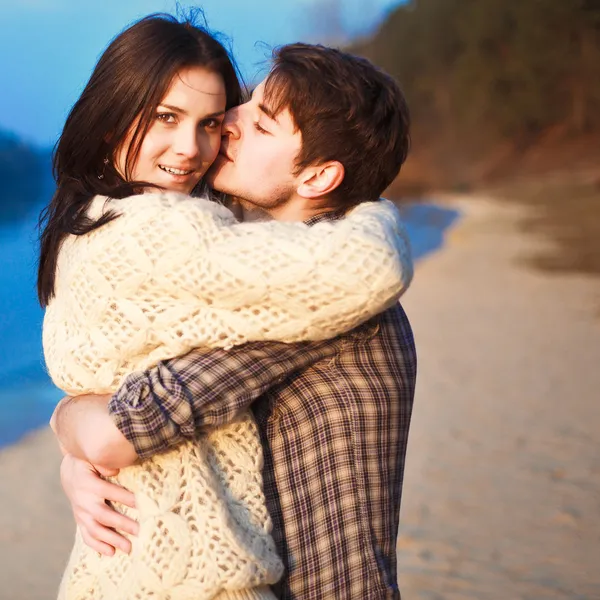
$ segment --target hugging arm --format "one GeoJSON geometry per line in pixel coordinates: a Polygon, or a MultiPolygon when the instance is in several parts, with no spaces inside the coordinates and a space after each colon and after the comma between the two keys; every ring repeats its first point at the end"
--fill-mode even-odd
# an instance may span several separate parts
{"type": "MultiPolygon", "coordinates": [[[[291,376],[322,360],[334,357],[342,343],[339,339],[334,341],[290,344],[255,342],[225,350],[195,350],[182,357],[163,362],[148,371],[131,374],[113,397],[84,396],[72,401],[77,410],[69,411],[69,401],[64,403],[64,421],[55,430],[62,445],[69,441],[60,439],[60,431],[83,429],[94,436],[79,436],[81,456],[93,453],[87,460],[103,467],[121,468],[132,464],[137,457],[146,458],[192,438],[205,427],[217,426],[232,421],[256,399],[291,376]]],[[[63,460],[61,481],[86,544],[102,554],[112,555],[116,546],[129,553],[130,541],[115,530],[136,534],[137,524],[106,505],[105,499],[122,501],[123,494],[129,494],[127,504],[132,505],[133,499],[130,493],[102,479],[89,463],[67,454],[63,460]]]]}
{"type": "Polygon", "coordinates": [[[254,400],[295,373],[309,367],[319,360],[333,356],[341,342],[335,340],[322,342],[306,342],[291,344],[275,342],[254,342],[228,349],[194,350],[181,357],[162,362],[147,371],[130,374],[113,397],[88,395],[62,401],[53,415],[53,427],[59,442],[69,454],[107,468],[123,468],[132,464],[139,458],[144,459],[191,439],[205,427],[214,427],[230,422],[249,407],[254,400]]]}
{"type": "MultiPolygon", "coordinates": [[[[319,361],[335,356],[341,340],[289,344],[274,342],[262,342],[250,343],[229,349],[195,350],[182,357],[163,362],[148,371],[130,375],[110,401],[108,408],[114,422],[122,434],[132,444],[139,458],[146,458],[193,438],[200,430],[229,423],[250,407],[253,401],[289,377],[319,361]]],[[[110,449],[106,447],[106,456],[111,459],[110,449]]]]}
{"type": "Polygon", "coordinates": [[[138,459],[134,448],[127,440],[114,424],[107,409],[111,395],[84,395],[75,397],[66,397],[61,400],[55,409],[50,422],[51,427],[56,436],[63,453],[96,465],[101,465],[110,469],[116,469],[132,464],[138,459]],[[119,448],[119,461],[108,461],[104,459],[103,452],[106,447],[119,448]]]}
{"type": "MultiPolygon", "coordinates": [[[[195,348],[231,347],[254,341],[297,342],[328,339],[350,330],[394,304],[410,283],[413,270],[409,243],[398,210],[388,201],[362,203],[338,221],[324,220],[312,225],[289,222],[234,223],[231,212],[210,202],[166,193],[118,200],[119,218],[84,236],[70,236],[64,243],[59,258],[56,298],[46,311],[43,334],[45,359],[49,372],[58,388],[79,393],[111,393],[128,373],[149,369],[160,361],[183,355],[195,348]]],[[[95,200],[93,205],[99,212],[105,204],[95,200]]]]}

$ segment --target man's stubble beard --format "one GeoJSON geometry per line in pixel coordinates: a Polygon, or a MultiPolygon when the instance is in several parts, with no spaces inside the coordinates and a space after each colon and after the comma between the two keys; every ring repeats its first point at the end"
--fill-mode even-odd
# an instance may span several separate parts
{"type": "Polygon", "coordinates": [[[245,209],[250,210],[259,209],[268,213],[280,208],[289,202],[293,194],[292,190],[283,187],[275,190],[269,196],[269,198],[260,197],[246,193],[239,193],[234,194],[240,203],[245,209]]]}
{"type": "Polygon", "coordinates": [[[263,196],[254,193],[254,190],[240,189],[240,186],[227,186],[227,173],[219,173],[222,169],[217,167],[215,170],[211,166],[206,174],[206,180],[215,190],[223,193],[235,199],[245,210],[252,211],[259,210],[268,213],[280,208],[290,201],[296,189],[290,185],[281,185],[263,196]],[[222,182],[216,183],[215,180],[220,174],[222,182]]]}

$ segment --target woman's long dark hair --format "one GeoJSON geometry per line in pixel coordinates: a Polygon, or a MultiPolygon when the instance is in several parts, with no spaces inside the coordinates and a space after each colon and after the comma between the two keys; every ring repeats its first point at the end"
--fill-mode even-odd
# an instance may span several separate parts
{"type": "Polygon", "coordinates": [[[68,234],[82,235],[102,226],[118,216],[110,212],[95,221],[85,215],[94,196],[99,194],[114,198],[121,198],[134,194],[143,184],[127,181],[138,156],[141,144],[151,125],[157,107],[168,90],[174,76],[183,68],[204,67],[220,74],[225,82],[227,110],[242,101],[242,91],[234,64],[223,45],[190,18],[182,22],[167,14],[154,14],[140,20],[117,36],[110,44],[99,60],[86,87],[69,114],[53,155],[53,171],[57,189],[49,205],[40,215],[40,256],[38,269],[37,290],[40,303],[44,308],[53,297],[58,253],[62,242],[68,234]],[[125,179],[114,167],[112,158],[139,117],[125,160],[125,179]]]}

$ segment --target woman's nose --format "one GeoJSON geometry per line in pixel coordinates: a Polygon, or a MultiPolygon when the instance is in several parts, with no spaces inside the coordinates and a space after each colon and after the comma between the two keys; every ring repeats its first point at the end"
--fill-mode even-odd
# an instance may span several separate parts
{"type": "Polygon", "coordinates": [[[182,128],[176,137],[175,144],[175,152],[188,158],[195,158],[199,152],[199,144],[197,132],[193,129],[189,130],[182,128]]]}

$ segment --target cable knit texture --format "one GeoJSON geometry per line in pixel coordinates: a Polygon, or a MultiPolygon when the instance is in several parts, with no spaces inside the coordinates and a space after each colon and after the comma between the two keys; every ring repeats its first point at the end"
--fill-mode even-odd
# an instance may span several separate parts
{"type": "MultiPolygon", "coordinates": [[[[310,228],[302,223],[266,222],[238,223],[228,209],[205,199],[167,192],[146,194],[115,201],[96,196],[87,215],[96,218],[109,209],[121,214],[116,220],[84,236],[69,236],[60,248],[54,297],[46,312],[42,334],[47,368],[55,384],[70,395],[114,392],[127,375],[199,347],[228,347],[249,341],[274,340],[288,342],[327,339],[349,330],[393,304],[409,284],[413,274],[409,244],[397,209],[387,200],[359,205],[342,220],[321,222],[310,228]]],[[[271,526],[262,489],[262,451],[255,423],[248,413],[232,424],[217,429],[179,447],[121,471],[114,481],[135,492],[136,510],[118,505],[116,509],[139,520],[141,535],[132,539],[133,553],[102,557],[84,545],[79,532],[59,591],[60,600],[256,600],[274,598],[268,587],[282,576],[282,566],[270,534],[271,526]]]]}

